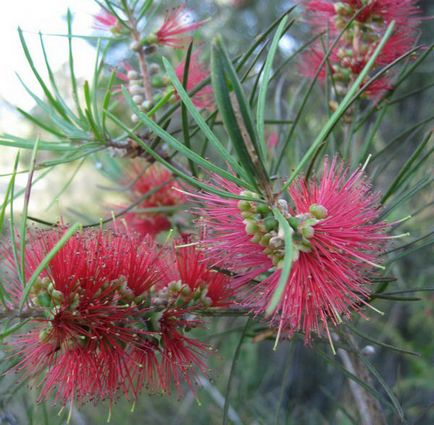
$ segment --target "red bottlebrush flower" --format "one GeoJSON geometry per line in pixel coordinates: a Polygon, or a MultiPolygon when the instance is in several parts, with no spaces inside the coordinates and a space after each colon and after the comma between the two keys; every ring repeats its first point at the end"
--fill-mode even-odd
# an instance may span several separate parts
{"type": "MultiPolygon", "coordinates": [[[[134,398],[145,382],[153,385],[158,374],[158,364],[153,360],[156,355],[151,353],[153,333],[146,331],[138,315],[143,313],[143,307],[139,307],[143,302],[145,293],[157,280],[156,258],[157,254],[148,239],[142,242],[129,235],[99,230],[85,230],[72,236],[49,263],[47,268],[33,286],[28,307],[47,314],[42,314],[34,330],[20,337],[13,343],[22,359],[16,367],[28,378],[35,380],[41,388],[40,401],[50,396],[64,404],[75,400],[80,403],[90,400],[114,399],[119,392],[134,398]],[[132,373],[139,365],[131,360],[146,360],[142,374],[132,373]],[[151,362],[156,369],[150,371],[151,362]]],[[[64,228],[29,235],[25,259],[25,269],[27,278],[31,276],[41,261],[62,236],[64,228]]]]}
{"type": "Polygon", "coordinates": [[[97,14],[93,16],[95,21],[93,27],[98,30],[106,31],[110,31],[114,33],[119,32],[120,28],[119,23],[117,18],[104,9],[103,9],[97,14]]]}
{"type": "MultiPolygon", "coordinates": [[[[312,333],[328,332],[328,322],[339,324],[343,316],[348,316],[366,302],[366,298],[369,294],[369,274],[377,261],[387,237],[385,233],[387,226],[384,222],[378,222],[379,212],[376,195],[371,193],[368,181],[360,168],[351,174],[335,158],[331,163],[325,162],[324,171],[320,179],[306,183],[301,179],[292,185],[289,192],[294,208],[288,208],[285,201],[279,200],[280,207],[294,231],[293,240],[294,257],[291,272],[282,297],[271,319],[271,324],[292,333],[298,331],[303,331],[308,342],[312,333]]],[[[247,292],[242,302],[258,314],[265,313],[278,284],[285,243],[279,232],[279,227],[268,206],[262,203],[219,198],[213,195],[201,194],[194,197],[201,199],[203,207],[200,213],[209,232],[207,239],[209,257],[239,274],[238,286],[247,292]],[[267,277],[254,286],[246,285],[252,279],[258,277],[267,272],[267,277]]],[[[226,183],[222,186],[233,193],[249,195],[259,199],[257,195],[245,192],[231,183],[226,183]]]]}
{"type": "MultiPolygon", "coordinates": [[[[345,94],[349,87],[356,79],[366,64],[381,40],[391,22],[395,20],[395,28],[393,34],[386,43],[376,60],[372,71],[375,72],[378,68],[389,64],[411,49],[415,41],[417,28],[420,21],[419,11],[416,6],[417,0],[374,0],[367,2],[360,0],[345,0],[338,2],[331,0],[312,0],[307,2],[308,18],[312,25],[328,32],[335,38],[357,12],[357,16],[343,35],[329,57],[330,71],[340,94],[345,94]]],[[[324,56],[324,49],[321,42],[317,42],[310,51],[303,55],[300,70],[303,75],[312,78],[324,56]]],[[[390,77],[386,76],[381,81],[371,86],[371,90],[364,93],[369,97],[378,97],[390,88],[390,77]]],[[[325,64],[318,77],[320,81],[326,80],[325,64]]]]}
{"type": "MultiPolygon", "coordinates": [[[[199,61],[199,56],[200,52],[196,51],[191,55],[189,68],[187,85],[186,89],[189,91],[195,88],[199,84],[209,77],[209,73],[204,64],[199,61]]],[[[214,99],[212,87],[208,85],[198,91],[192,98],[193,104],[199,108],[209,110],[214,108],[214,99]]],[[[176,74],[178,79],[182,82],[186,63],[183,60],[175,69],[176,74]]]]}
{"type": "Polygon", "coordinates": [[[155,35],[156,41],[159,44],[175,48],[181,49],[188,45],[191,39],[192,38],[184,35],[193,31],[203,25],[205,21],[195,22],[189,22],[189,18],[188,14],[185,10],[185,5],[180,6],[172,9],[168,12],[162,25],[155,35]]]}
{"type": "Polygon", "coordinates": [[[166,208],[175,207],[179,206],[185,202],[185,195],[176,189],[179,189],[179,184],[174,178],[172,173],[158,163],[141,165],[140,166],[136,161],[128,171],[128,177],[131,187],[131,201],[135,202],[142,197],[147,196],[135,207],[145,211],[129,212],[124,217],[130,230],[134,231],[142,235],[149,234],[154,236],[163,231],[170,229],[171,225],[169,218],[170,212],[146,211],[146,209],[159,207],[166,208]]]}

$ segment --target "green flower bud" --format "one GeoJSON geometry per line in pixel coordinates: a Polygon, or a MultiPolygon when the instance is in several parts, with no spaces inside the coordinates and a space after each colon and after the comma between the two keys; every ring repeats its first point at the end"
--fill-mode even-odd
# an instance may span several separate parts
{"type": "Polygon", "coordinates": [[[204,305],[204,306],[208,307],[212,305],[212,299],[210,297],[206,296],[205,296],[201,298],[201,300],[204,305]]]}
{"type": "Polygon", "coordinates": [[[259,243],[260,245],[265,247],[268,246],[270,240],[272,236],[268,233],[264,235],[263,235],[260,240],[259,243]]]}
{"type": "Polygon", "coordinates": [[[252,242],[255,243],[260,243],[261,238],[262,240],[262,235],[260,233],[256,233],[251,239],[252,242]]]}
{"type": "Polygon", "coordinates": [[[312,226],[308,225],[303,225],[301,229],[301,233],[304,238],[311,239],[314,235],[314,229],[312,226]]]}
{"type": "Polygon", "coordinates": [[[324,219],[326,218],[328,214],[328,210],[323,206],[318,204],[312,204],[309,209],[310,213],[317,219],[324,219]]]}
{"type": "Polygon", "coordinates": [[[192,291],[191,292],[191,288],[188,285],[184,284],[181,289],[181,294],[184,296],[190,296],[192,291]]]}
{"type": "Polygon", "coordinates": [[[253,235],[257,233],[259,229],[258,230],[258,226],[256,222],[248,220],[245,220],[246,225],[245,228],[246,233],[250,235],[253,235]]]}
{"type": "Polygon", "coordinates": [[[252,210],[251,209],[251,205],[249,201],[244,200],[240,200],[237,205],[239,210],[243,212],[252,210]]]}
{"type": "Polygon", "coordinates": [[[47,292],[43,292],[39,294],[38,294],[36,298],[37,302],[38,305],[44,307],[52,307],[52,301],[50,296],[47,292]]]}
{"type": "Polygon", "coordinates": [[[263,223],[264,223],[265,230],[268,232],[269,231],[276,230],[278,227],[278,222],[273,216],[269,216],[265,218],[263,223]]]}
{"type": "Polygon", "coordinates": [[[259,203],[256,208],[256,211],[263,216],[264,216],[270,213],[270,208],[267,204],[259,203]]]}
{"type": "Polygon", "coordinates": [[[52,299],[54,302],[54,303],[58,305],[64,301],[64,296],[62,292],[57,290],[53,290],[51,294],[52,299]]]}
{"type": "Polygon", "coordinates": [[[179,279],[178,281],[174,281],[169,284],[168,287],[169,291],[174,292],[179,292],[183,286],[181,281],[179,279]]]}

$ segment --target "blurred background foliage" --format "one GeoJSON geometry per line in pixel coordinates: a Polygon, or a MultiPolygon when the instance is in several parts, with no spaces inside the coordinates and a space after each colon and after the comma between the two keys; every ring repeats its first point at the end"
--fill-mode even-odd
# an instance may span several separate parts
{"type": "MultiPolygon", "coordinates": [[[[249,323],[245,337],[240,340],[247,318],[216,318],[207,320],[208,330],[203,336],[217,349],[209,362],[210,374],[194,392],[186,388],[184,394],[170,397],[143,394],[134,407],[122,400],[113,407],[111,424],[221,424],[229,380],[231,385],[229,396],[228,424],[347,425],[358,423],[353,400],[338,356],[333,356],[326,345],[313,349],[304,346],[302,340],[282,341],[274,352],[273,341],[254,342],[250,336],[259,324],[249,323]]],[[[367,361],[380,371],[385,383],[392,388],[405,413],[404,423],[386,401],[387,395],[378,380],[373,385],[381,396],[388,424],[434,425],[434,294],[428,288],[434,287],[432,257],[432,184],[409,202],[402,204],[396,214],[397,219],[416,213],[417,219],[402,224],[402,232],[411,232],[411,241],[429,234],[412,252],[399,262],[390,263],[390,271],[398,279],[389,285],[388,291],[405,291],[423,287],[426,291],[402,294],[403,299],[378,301],[374,306],[384,312],[383,317],[371,312],[369,321],[356,317],[352,324],[362,336],[355,337],[367,361]],[[398,346],[421,355],[415,356],[391,350],[387,345],[398,346]],[[417,205],[428,206],[418,210],[417,205]]],[[[104,152],[88,159],[58,166],[33,186],[30,214],[53,222],[61,213],[67,218],[84,220],[106,215],[106,206],[121,203],[123,194],[106,188],[116,188],[116,178],[122,170],[104,152]]],[[[379,149],[396,138],[396,142],[386,155],[387,160],[370,163],[370,171],[375,176],[381,174],[376,183],[380,189],[385,189],[422,138],[422,130],[432,126],[434,57],[428,59],[399,90],[406,99],[392,106],[376,137],[376,145],[379,149]],[[408,133],[404,131],[425,119],[426,125],[408,133]]],[[[200,19],[209,18],[209,22],[202,28],[199,42],[205,59],[211,38],[218,34],[223,35],[233,55],[243,52],[255,36],[292,5],[288,0],[227,0],[211,1],[190,0],[187,5],[200,19]]],[[[36,391],[17,384],[14,375],[2,375],[0,390],[0,424],[47,424],[51,425],[64,424],[66,415],[55,406],[35,404],[36,391]]],[[[298,72],[296,57],[274,80],[271,92],[274,96],[267,111],[270,117],[288,119],[296,110],[306,86],[298,72]]],[[[308,105],[308,109],[297,130],[295,150],[316,135],[328,113],[326,105],[318,100],[324,98],[322,86],[317,85],[308,105]]],[[[313,36],[312,29],[305,24],[301,9],[296,9],[298,20],[280,43],[280,56],[277,60],[281,63],[313,36]]],[[[106,423],[109,406],[87,406],[73,412],[71,423],[77,425],[96,425],[106,423]]],[[[0,161],[0,192],[4,194],[16,151],[1,146],[0,161]]],[[[420,41],[429,45],[434,31],[434,20],[428,18],[423,22],[420,41]]],[[[109,66],[118,66],[126,51],[125,46],[117,46],[108,56],[109,66]]],[[[22,135],[36,137],[41,131],[17,119],[16,127],[22,135]]],[[[69,93],[66,66],[55,73],[65,93],[69,93]]],[[[434,17],[434,3],[430,0],[419,2],[425,17],[434,17]]],[[[30,152],[23,152],[19,168],[26,169],[30,159],[30,152]]],[[[18,174],[17,186],[25,187],[26,174],[18,174]]],[[[53,160],[53,153],[39,153],[39,160],[53,160]]],[[[284,126],[270,126],[269,131],[286,132],[284,126]]],[[[7,122],[1,122],[1,132],[11,132],[7,122]]],[[[163,1],[161,13],[176,2],[163,1]]],[[[43,118],[40,110],[35,109],[29,112],[43,118]]],[[[262,67],[259,61],[252,75],[262,67]]],[[[251,86],[254,82],[254,76],[246,83],[251,86]]],[[[401,251],[397,250],[395,259],[399,258],[401,251]]]]}

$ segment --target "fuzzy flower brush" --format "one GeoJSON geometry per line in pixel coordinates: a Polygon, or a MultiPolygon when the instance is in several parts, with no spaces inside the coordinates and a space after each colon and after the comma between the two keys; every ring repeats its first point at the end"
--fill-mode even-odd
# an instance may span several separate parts
{"type": "MultiPolygon", "coordinates": [[[[371,192],[369,183],[360,168],[351,174],[340,161],[335,160],[324,162],[324,170],[321,176],[308,182],[300,179],[289,188],[290,204],[283,200],[278,201],[278,206],[292,229],[293,259],[292,268],[281,297],[276,308],[270,318],[270,324],[288,333],[303,332],[308,342],[312,333],[328,332],[329,323],[336,325],[353,311],[357,311],[365,304],[370,292],[370,274],[377,265],[386,240],[387,223],[378,221],[380,212],[376,195],[371,192]]],[[[235,282],[237,289],[241,291],[240,302],[257,314],[265,314],[279,282],[284,256],[284,242],[282,232],[270,206],[263,203],[258,195],[243,191],[232,183],[217,179],[216,183],[235,194],[256,197],[258,202],[219,198],[211,194],[193,195],[201,204],[200,213],[207,235],[205,243],[209,260],[238,274],[235,282]]]]}

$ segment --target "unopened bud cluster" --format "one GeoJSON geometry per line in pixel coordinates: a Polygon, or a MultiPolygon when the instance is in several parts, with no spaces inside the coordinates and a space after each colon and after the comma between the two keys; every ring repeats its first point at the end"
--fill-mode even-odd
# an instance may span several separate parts
{"type": "MultiPolygon", "coordinates": [[[[333,76],[336,83],[336,88],[341,94],[345,94],[350,83],[354,81],[365,64],[380,40],[382,35],[381,29],[384,25],[384,18],[374,14],[370,14],[367,18],[362,21],[355,19],[345,31],[341,38],[343,42],[337,50],[337,61],[331,64],[333,71],[333,76]]],[[[336,15],[334,19],[336,28],[341,31],[346,27],[357,11],[354,7],[347,3],[339,2],[335,4],[336,15]]]]}
{"type": "Polygon", "coordinates": [[[174,307],[199,306],[208,307],[212,305],[212,299],[207,296],[207,287],[200,285],[194,290],[188,285],[179,280],[172,282],[167,286],[159,290],[153,286],[150,291],[151,295],[151,304],[154,306],[159,307],[176,306],[174,307]]]}
{"type": "MultiPolygon", "coordinates": [[[[251,241],[259,244],[264,247],[264,252],[272,261],[274,266],[281,267],[284,256],[284,236],[282,231],[279,231],[279,224],[274,215],[269,205],[261,202],[241,200],[238,203],[238,207],[244,220],[245,228],[246,233],[252,236],[251,241]]],[[[244,191],[239,195],[252,198],[260,199],[259,195],[253,192],[248,191],[244,191]]]]}
{"type": "MultiPolygon", "coordinates": [[[[150,101],[145,99],[145,91],[143,86],[143,82],[138,72],[134,70],[130,70],[127,74],[128,82],[128,90],[132,97],[132,99],[139,109],[144,112],[148,111],[151,105],[150,101]]],[[[138,118],[136,114],[131,115],[131,120],[134,122],[138,122],[138,118]]]]}
{"type": "Polygon", "coordinates": [[[309,209],[308,213],[299,214],[289,218],[289,223],[294,231],[292,241],[293,239],[293,259],[294,261],[298,259],[300,252],[311,252],[312,248],[311,244],[311,240],[314,236],[315,232],[314,226],[322,220],[326,218],[328,213],[326,208],[317,204],[312,204],[309,209]]]}
{"type": "Polygon", "coordinates": [[[31,289],[30,295],[30,299],[33,304],[40,307],[55,307],[60,305],[64,300],[63,293],[55,289],[53,283],[48,277],[44,277],[36,280],[31,289]]]}
{"type": "MultiPolygon", "coordinates": [[[[245,228],[246,233],[252,236],[251,241],[259,244],[264,247],[264,252],[272,261],[274,266],[282,268],[285,251],[284,231],[281,229],[277,220],[274,216],[271,207],[265,203],[253,201],[241,200],[238,203],[238,207],[244,220],[245,228]]],[[[327,209],[321,205],[313,204],[309,207],[309,212],[292,217],[288,211],[288,206],[286,200],[280,199],[277,203],[279,208],[287,219],[289,224],[294,231],[292,238],[293,246],[293,261],[297,260],[300,252],[310,252],[312,248],[311,241],[315,233],[314,226],[327,217],[327,209]]],[[[259,194],[248,191],[243,191],[240,195],[260,200],[259,194]]]]}

